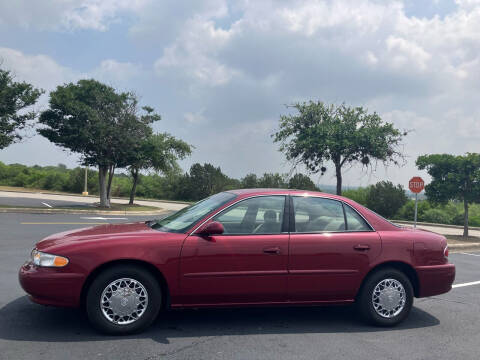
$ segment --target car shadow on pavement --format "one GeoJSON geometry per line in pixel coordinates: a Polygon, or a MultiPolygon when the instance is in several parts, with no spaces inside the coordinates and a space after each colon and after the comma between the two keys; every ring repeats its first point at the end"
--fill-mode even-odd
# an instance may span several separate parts
{"type": "Polygon", "coordinates": [[[146,331],[140,334],[118,337],[101,335],[91,328],[85,315],[81,310],[46,307],[31,303],[25,295],[9,303],[0,309],[0,339],[20,341],[53,342],[102,341],[110,339],[141,338],[149,338],[160,343],[169,344],[169,339],[181,337],[202,337],[232,335],[273,334],[383,332],[404,330],[418,328],[427,328],[441,323],[437,318],[418,308],[414,307],[408,319],[395,328],[380,328],[366,325],[359,320],[353,306],[311,307],[271,307],[232,309],[215,309],[185,310],[162,312],[156,322],[146,331]]]}

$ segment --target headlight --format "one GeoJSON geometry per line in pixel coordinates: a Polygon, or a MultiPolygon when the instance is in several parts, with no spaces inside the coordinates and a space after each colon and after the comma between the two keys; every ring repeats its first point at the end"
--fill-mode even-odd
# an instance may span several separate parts
{"type": "Polygon", "coordinates": [[[39,250],[34,249],[31,254],[31,258],[33,263],[37,266],[46,267],[63,267],[67,265],[69,261],[67,258],[60,256],[46,253],[38,251],[39,250]]]}

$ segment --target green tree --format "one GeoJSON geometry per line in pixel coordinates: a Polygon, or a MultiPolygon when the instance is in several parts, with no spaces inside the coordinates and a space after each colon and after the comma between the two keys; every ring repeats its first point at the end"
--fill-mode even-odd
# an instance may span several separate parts
{"type": "Polygon", "coordinates": [[[109,190],[115,167],[122,163],[125,151],[152,132],[150,125],[157,118],[149,116],[138,116],[137,111],[137,98],[130,93],[118,93],[111,87],[91,79],[59,86],[50,93],[49,109],[41,113],[39,122],[45,126],[38,130],[40,134],[59,146],[80,154],[84,165],[98,166],[100,202],[101,207],[110,207],[109,190]],[[109,172],[109,180],[106,179],[109,172]]]}
{"type": "Polygon", "coordinates": [[[360,204],[366,206],[367,201],[368,187],[359,187],[355,189],[348,189],[344,191],[343,192],[343,196],[344,196],[355,201],[360,204]]]}
{"type": "Polygon", "coordinates": [[[27,111],[28,108],[35,104],[38,99],[44,90],[37,89],[25,82],[15,82],[10,72],[0,69],[0,150],[8,146],[13,143],[22,139],[22,135],[19,131],[25,128],[29,120],[33,120],[37,114],[34,110],[27,111]]]}
{"type": "Polygon", "coordinates": [[[289,179],[288,186],[289,189],[308,190],[315,191],[319,191],[319,189],[310,178],[306,175],[299,173],[298,173],[289,179]]]}
{"type": "Polygon", "coordinates": [[[283,176],[278,173],[264,173],[262,177],[258,179],[258,186],[261,188],[285,188],[288,186],[287,185],[283,176]]]}
{"type": "Polygon", "coordinates": [[[279,150],[285,154],[287,160],[292,161],[295,166],[302,163],[311,171],[325,173],[326,169],[324,163],[331,160],[335,167],[337,183],[336,190],[337,194],[341,196],[342,188],[342,169],[344,165],[359,162],[368,167],[372,160],[384,162],[385,166],[389,163],[399,164],[399,159],[404,159],[400,149],[400,143],[406,132],[402,133],[391,124],[384,122],[377,113],[370,114],[363,107],[348,107],[343,104],[339,106],[329,105],[319,101],[315,102],[311,101],[307,103],[297,103],[291,106],[297,110],[297,114],[280,116],[279,130],[273,134],[274,141],[280,144],[279,150]]]}
{"type": "Polygon", "coordinates": [[[258,179],[256,174],[250,173],[251,174],[247,174],[244,178],[241,179],[241,184],[242,188],[257,188],[258,186],[258,179]]]}
{"type": "Polygon", "coordinates": [[[402,186],[400,185],[395,186],[391,181],[382,181],[368,187],[366,199],[366,206],[372,210],[387,218],[391,218],[393,216],[407,203],[408,199],[402,186]]]}
{"type": "Polygon", "coordinates": [[[476,153],[468,153],[463,156],[458,156],[447,154],[440,154],[424,155],[417,158],[416,165],[421,170],[426,169],[432,179],[431,183],[425,187],[426,195],[430,201],[441,203],[445,203],[449,200],[458,200],[463,201],[464,211],[464,229],[463,236],[468,238],[469,203],[480,201],[480,154],[476,153]]]}
{"type": "Polygon", "coordinates": [[[187,155],[191,154],[192,147],[184,141],[178,139],[167,133],[162,133],[150,136],[141,142],[139,148],[132,148],[126,161],[133,180],[132,187],[130,193],[130,199],[129,204],[133,206],[139,175],[139,171],[152,169],[158,172],[166,173],[178,168],[177,160],[184,159],[187,155]]]}
{"type": "Polygon", "coordinates": [[[189,189],[188,189],[190,200],[199,200],[221,191],[228,185],[229,179],[226,175],[222,173],[220,167],[215,167],[207,162],[203,165],[196,163],[191,166],[188,179],[188,183],[189,189]]]}

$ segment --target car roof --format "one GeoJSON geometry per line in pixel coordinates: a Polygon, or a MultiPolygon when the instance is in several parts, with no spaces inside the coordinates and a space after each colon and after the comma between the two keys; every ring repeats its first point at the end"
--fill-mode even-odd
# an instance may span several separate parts
{"type": "Polygon", "coordinates": [[[340,196],[322,192],[302,190],[292,189],[265,188],[253,188],[251,189],[242,189],[228,190],[228,192],[233,193],[242,197],[256,195],[268,195],[266,194],[280,195],[284,194],[306,196],[323,196],[336,199],[344,199],[340,196]]]}

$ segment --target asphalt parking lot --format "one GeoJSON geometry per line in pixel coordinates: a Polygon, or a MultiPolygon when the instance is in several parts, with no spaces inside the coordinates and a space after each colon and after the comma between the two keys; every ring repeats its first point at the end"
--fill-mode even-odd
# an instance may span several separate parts
{"type": "Polygon", "coordinates": [[[50,208],[77,207],[94,206],[91,204],[86,202],[54,200],[39,199],[22,197],[8,197],[0,196],[0,204],[3,205],[19,207],[45,207],[46,209],[50,208]]]}
{"type": "MultiPolygon", "coordinates": [[[[36,241],[52,233],[74,228],[109,222],[139,221],[153,217],[79,215],[2,213],[0,220],[0,359],[241,359],[478,359],[480,339],[480,284],[456,287],[449,293],[441,296],[415,300],[415,305],[409,318],[398,327],[389,329],[369,327],[357,320],[353,307],[295,308],[271,308],[175,311],[164,313],[148,331],[139,335],[123,337],[112,337],[100,335],[90,328],[86,318],[80,310],[45,307],[30,302],[18,284],[17,275],[18,268],[27,258],[36,241]]],[[[456,286],[480,280],[480,253],[454,253],[449,258],[457,267],[456,286]]]]}

